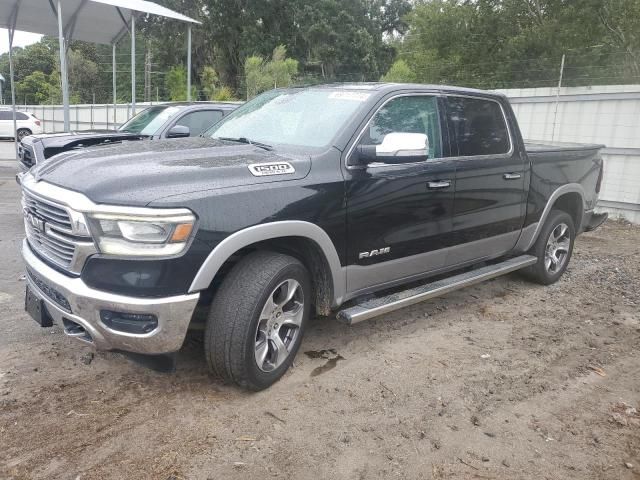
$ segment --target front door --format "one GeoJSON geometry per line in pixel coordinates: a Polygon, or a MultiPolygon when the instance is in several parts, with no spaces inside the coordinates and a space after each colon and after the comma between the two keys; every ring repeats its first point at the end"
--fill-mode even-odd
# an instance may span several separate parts
{"type": "Polygon", "coordinates": [[[373,116],[361,134],[354,151],[363,146],[381,145],[387,135],[397,133],[425,134],[428,140],[428,154],[421,158],[413,157],[377,160],[356,167],[349,158],[346,174],[347,226],[348,241],[347,258],[347,288],[350,294],[361,293],[440,269],[444,264],[444,256],[439,250],[446,246],[452,227],[452,214],[455,184],[455,163],[444,157],[448,151],[448,140],[441,130],[440,101],[436,95],[413,94],[400,96],[386,100],[373,116]]]}
{"type": "Polygon", "coordinates": [[[511,137],[503,105],[494,99],[462,96],[446,96],[448,122],[452,151],[456,166],[456,187],[453,218],[452,247],[448,251],[446,263],[450,267],[476,260],[498,257],[515,247],[523,224],[526,203],[525,176],[525,156],[518,152],[511,137]]]}

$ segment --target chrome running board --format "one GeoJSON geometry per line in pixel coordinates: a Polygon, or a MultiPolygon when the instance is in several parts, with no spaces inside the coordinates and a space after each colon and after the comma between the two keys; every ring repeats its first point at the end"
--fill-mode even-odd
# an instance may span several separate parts
{"type": "Polygon", "coordinates": [[[537,262],[537,257],[530,255],[523,255],[495,264],[486,266],[459,274],[451,277],[367,301],[344,309],[338,312],[337,317],[338,321],[350,325],[430,299],[441,296],[450,292],[530,266],[537,262]]]}

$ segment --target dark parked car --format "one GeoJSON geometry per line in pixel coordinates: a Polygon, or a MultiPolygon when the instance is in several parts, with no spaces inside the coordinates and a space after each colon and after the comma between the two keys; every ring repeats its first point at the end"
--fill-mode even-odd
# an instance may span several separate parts
{"type": "Polygon", "coordinates": [[[47,134],[37,134],[22,138],[18,147],[19,167],[24,172],[39,162],[62,152],[83,148],[135,140],[151,139],[180,138],[199,135],[237,107],[235,103],[219,103],[200,102],[196,103],[177,103],[154,105],[141,111],[116,130],[92,130],[47,134]]]}
{"type": "Polygon", "coordinates": [[[594,213],[604,172],[599,145],[524,143],[508,100],[501,94],[455,87],[389,84],[344,84],[270,91],[243,105],[200,137],[173,141],[136,142],[60,155],[26,173],[22,183],[26,235],[22,250],[27,270],[26,309],[40,325],[63,324],[66,333],[98,348],[149,354],[171,354],[181,348],[188,328],[204,330],[205,355],[213,373],[250,389],[263,389],[278,380],[291,365],[311,315],[336,314],[339,321],[351,324],[518,269],[541,285],[556,282],[567,268],[577,234],[598,227],[607,216],[594,213]]]}

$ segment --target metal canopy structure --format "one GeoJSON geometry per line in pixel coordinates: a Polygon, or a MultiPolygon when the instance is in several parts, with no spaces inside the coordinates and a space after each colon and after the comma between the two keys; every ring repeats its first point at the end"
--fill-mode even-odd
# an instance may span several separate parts
{"type": "Polygon", "coordinates": [[[0,26],[9,30],[9,51],[11,86],[14,115],[14,132],[15,130],[15,93],[13,77],[13,61],[12,57],[13,35],[16,30],[59,37],[60,55],[60,65],[64,111],[64,128],[69,131],[69,97],[67,76],[66,53],[71,40],[77,40],[113,46],[113,101],[116,105],[116,44],[126,34],[131,35],[131,96],[132,110],[135,115],[135,27],[136,19],[146,15],[155,15],[187,23],[187,99],[190,100],[191,88],[191,26],[200,22],[158,4],[144,0],[3,0],[0,4],[0,26]]]}

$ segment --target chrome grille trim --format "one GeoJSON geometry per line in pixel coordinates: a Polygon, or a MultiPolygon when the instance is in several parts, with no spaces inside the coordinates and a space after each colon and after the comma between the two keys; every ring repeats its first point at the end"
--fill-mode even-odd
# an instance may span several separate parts
{"type": "Polygon", "coordinates": [[[79,274],[87,257],[97,252],[92,238],[86,235],[86,229],[83,215],[62,204],[32,192],[23,185],[22,194],[22,203],[24,216],[25,232],[30,246],[38,254],[55,265],[71,273],[79,274]]]}
{"type": "Polygon", "coordinates": [[[23,188],[23,207],[38,214],[41,217],[48,223],[60,228],[69,233],[72,233],[72,224],[70,216],[66,209],[63,206],[59,205],[35,195],[23,188]]]}

